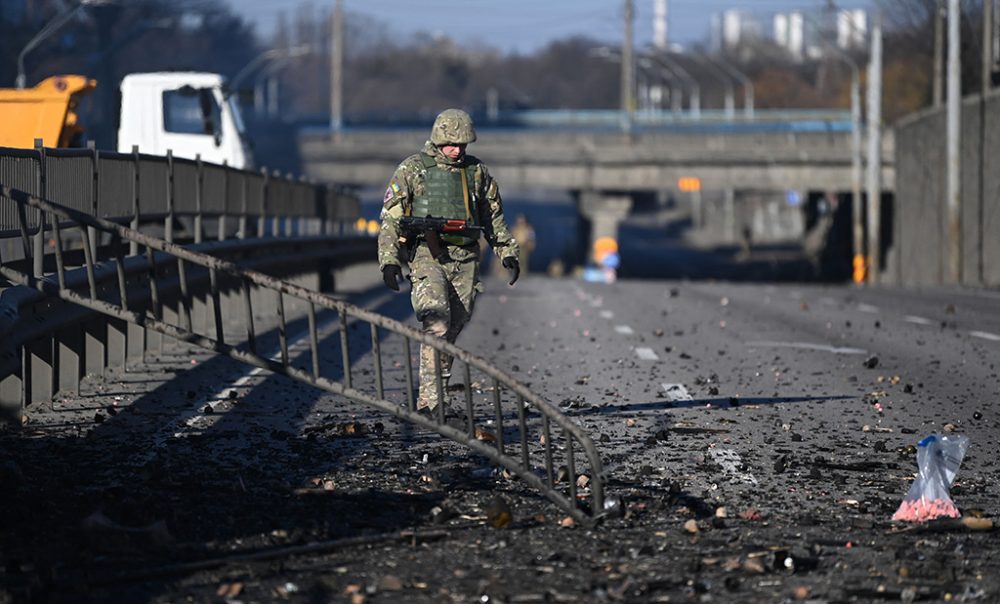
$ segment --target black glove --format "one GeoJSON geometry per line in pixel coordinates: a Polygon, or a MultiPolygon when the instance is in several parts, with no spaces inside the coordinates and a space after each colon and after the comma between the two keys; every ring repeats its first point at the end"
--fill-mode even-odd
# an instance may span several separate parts
{"type": "Polygon", "coordinates": [[[519,262],[515,257],[510,256],[503,259],[502,266],[510,271],[511,279],[508,285],[513,285],[518,279],[520,271],[519,262]]]}
{"type": "Polygon", "coordinates": [[[395,291],[399,291],[399,281],[403,279],[401,268],[397,265],[390,264],[383,267],[382,271],[383,281],[388,288],[395,291]]]}

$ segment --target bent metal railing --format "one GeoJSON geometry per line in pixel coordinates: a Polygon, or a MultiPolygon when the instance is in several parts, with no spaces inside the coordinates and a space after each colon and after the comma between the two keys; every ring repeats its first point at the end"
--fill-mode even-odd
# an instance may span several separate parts
{"type": "Polygon", "coordinates": [[[35,276],[31,269],[21,270],[0,261],[0,275],[9,281],[86,308],[271,371],[370,406],[427,429],[472,449],[522,479],[578,521],[590,525],[604,514],[604,471],[596,446],[583,429],[551,404],[503,371],[478,356],[397,321],[331,297],[137,231],[43,199],[20,190],[0,185],[0,201],[12,200],[26,256],[30,256],[29,209],[41,214],[41,223],[51,227],[55,253],[55,275],[35,276]],[[424,415],[415,410],[413,365],[411,355],[413,341],[434,348],[439,403],[436,414],[424,415]],[[348,321],[368,323],[374,367],[374,393],[356,388],[350,355],[348,321]],[[402,337],[405,362],[394,366],[405,371],[406,399],[404,404],[386,399],[380,329],[402,337]],[[253,308],[252,290],[273,292],[276,302],[280,351],[272,357],[259,351],[253,308]],[[295,300],[307,309],[311,365],[308,370],[294,366],[290,358],[285,313],[285,300],[295,300]],[[457,425],[446,422],[441,370],[442,354],[460,360],[465,380],[464,419],[457,425]],[[322,376],[317,309],[335,312],[339,321],[341,380],[322,376]],[[213,335],[201,335],[193,325],[186,266],[209,270],[213,312],[206,327],[213,335]],[[225,278],[238,281],[244,302],[246,341],[227,343],[220,294],[220,281],[225,278]],[[125,259],[123,241],[146,248],[148,302],[135,303],[136,290],[125,286],[125,259]],[[68,286],[63,258],[65,233],[73,229],[81,239],[88,281],[83,293],[68,286]],[[180,297],[177,325],[165,320],[156,266],[176,260],[180,297]],[[101,264],[89,253],[94,231],[109,235],[116,257],[101,264]],[[110,263],[118,273],[119,287],[102,295],[96,285],[94,272],[110,263]],[[479,389],[492,394],[492,401],[474,401],[472,369],[492,380],[492,386],[479,389]],[[588,467],[577,466],[577,449],[582,453],[588,467]],[[479,426],[486,419],[489,431],[479,426]],[[508,431],[515,442],[508,446],[508,431]]]}

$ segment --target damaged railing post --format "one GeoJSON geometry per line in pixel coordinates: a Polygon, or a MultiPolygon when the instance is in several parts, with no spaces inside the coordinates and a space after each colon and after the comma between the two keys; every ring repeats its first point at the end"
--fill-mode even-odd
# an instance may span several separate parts
{"type": "Polygon", "coordinates": [[[466,410],[468,426],[467,426],[470,439],[475,437],[474,415],[472,389],[471,371],[468,361],[462,364],[464,367],[466,410]]]}
{"type": "Polygon", "coordinates": [[[308,324],[312,365],[312,371],[313,377],[318,379],[320,376],[320,363],[317,326],[315,306],[314,302],[309,302],[308,309],[308,324]]]}
{"type": "Polygon", "coordinates": [[[412,357],[412,352],[411,341],[409,337],[404,337],[404,352],[406,379],[407,409],[411,411],[415,411],[414,381],[412,357]]]}
{"type": "MultiPolygon", "coordinates": [[[[125,271],[125,263],[122,239],[116,234],[112,236],[119,290],[119,296],[122,309],[128,311],[127,283],[125,271]]],[[[59,222],[57,218],[55,222],[59,222]]]]}
{"type": "Polygon", "coordinates": [[[500,383],[498,379],[494,377],[493,384],[494,401],[496,424],[496,436],[497,450],[500,455],[505,455],[503,420],[503,413],[501,403],[500,383]]]}
{"type": "Polygon", "coordinates": [[[340,309],[339,321],[341,345],[341,350],[343,370],[343,380],[345,388],[352,389],[351,368],[349,349],[347,315],[346,309],[340,309]]]}
{"type": "Polygon", "coordinates": [[[378,327],[373,323],[369,324],[371,328],[372,348],[375,365],[376,388],[378,398],[384,399],[383,371],[382,367],[381,348],[378,332],[378,327]]]}
{"type": "Polygon", "coordinates": [[[184,321],[184,325],[187,331],[193,333],[193,325],[191,305],[191,297],[188,282],[185,261],[181,258],[177,258],[178,275],[181,297],[181,303],[182,317],[184,321]]]}
{"type": "Polygon", "coordinates": [[[522,464],[523,470],[530,470],[529,456],[528,451],[526,417],[524,400],[522,396],[518,395],[516,399],[519,425],[522,464]]]}
{"type": "Polygon", "coordinates": [[[281,291],[277,291],[277,307],[279,322],[278,332],[279,338],[279,343],[281,358],[281,364],[286,367],[289,365],[289,354],[287,338],[287,331],[283,295],[281,291]]]}
{"type": "Polygon", "coordinates": [[[550,423],[548,416],[543,414],[543,435],[545,454],[547,485],[550,489],[554,487],[554,473],[551,442],[550,423]]]}
{"type": "Polygon", "coordinates": [[[433,362],[434,378],[436,386],[436,392],[437,404],[436,408],[439,421],[444,424],[446,419],[444,397],[445,397],[442,370],[442,360],[440,351],[436,347],[433,351],[433,362]]]}
{"type": "Polygon", "coordinates": [[[253,313],[251,297],[250,284],[245,278],[242,282],[242,291],[244,302],[244,308],[246,320],[248,344],[250,352],[256,353],[256,341],[254,325],[253,313]]]}

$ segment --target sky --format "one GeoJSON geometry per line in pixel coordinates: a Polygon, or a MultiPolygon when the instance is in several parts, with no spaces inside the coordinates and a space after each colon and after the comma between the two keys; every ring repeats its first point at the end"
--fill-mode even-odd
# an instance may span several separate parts
{"type": "MultiPolygon", "coordinates": [[[[361,13],[384,23],[392,34],[403,36],[421,31],[433,34],[442,33],[461,43],[479,43],[508,52],[531,53],[553,40],[581,34],[603,41],[622,40],[624,5],[623,0],[344,0],[345,10],[351,13],[361,13]]],[[[669,0],[669,37],[671,42],[684,45],[707,40],[711,15],[732,8],[761,16],[767,28],[774,13],[796,9],[818,13],[828,0],[669,0]]],[[[276,15],[283,10],[291,17],[301,0],[224,0],[255,25],[265,37],[271,33],[276,15]]],[[[634,26],[636,45],[652,42],[653,0],[634,0],[636,17],[634,26]]],[[[870,8],[876,0],[836,0],[838,8],[870,8]]],[[[331,6],[334,0],[311,0],[317,8],[331,6]]]]}

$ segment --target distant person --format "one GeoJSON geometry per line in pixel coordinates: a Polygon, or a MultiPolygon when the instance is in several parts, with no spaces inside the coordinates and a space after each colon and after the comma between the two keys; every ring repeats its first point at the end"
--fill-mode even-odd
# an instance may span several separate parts
{"type": "Polygon", "coordinates": [[[530,256],[536,246],[536,236],[534,228],[529,222],[524,214],[518,214],[513,227],[511,233],[519,248],[518,262],[525,272],[530,272],[530,256]]]}
{"type": "MultiPolygon", "coordinates": [[[[378,259],[384,282],[391,290],[398,291],[404,263],[409,265],[413,309],[425,332],[453,343],[471,317],[476,295],[480,288],[479,270],[480,262],[479,230],[465,229],[461,231],[408,233],[400,225],[404,216],[458,219],[484,228],[485,237],[510,275],[509,285],[514,285],[520,273],[519,249],[506,224],[498,185],[481,161],[466,153],[466,146],[477,139],[471,118],[465,111],[448,109],[438,115],[432,127],[431,135],[421,151],[405,159],[397,168],[385,193],[378,244],[378,259]]],[[[434,348],[422,345],[420,350],[418,410],[434,410],[439,402],[434,369],[434,348]]],[[[446,390],[453,360],[450,356],[441,355],[442,382],[446,390]]]]}

